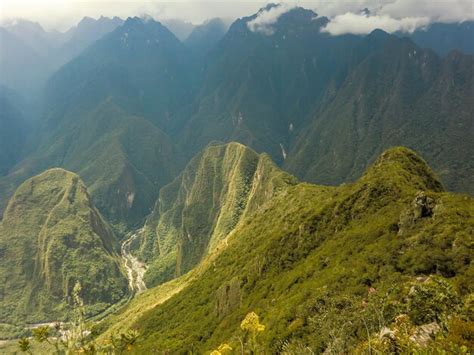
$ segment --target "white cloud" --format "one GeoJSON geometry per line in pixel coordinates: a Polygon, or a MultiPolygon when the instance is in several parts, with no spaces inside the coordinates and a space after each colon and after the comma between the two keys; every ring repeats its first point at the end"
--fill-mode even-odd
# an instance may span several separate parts
{"type": "Polygon", "coordinates": [[[257,32],[269,35],[273,34],[274,30],[273,25],[277,22],[281,15],[282,15],[295,7],[294,5],[283,4],[279,4],[279,5],[266,9],[259,11],[256,18],[248,22],[247,25],[250,30],[254,32],[257,32]]]}
{"type": "Polygon", "coordinates": [[[330,17],[331,21],[323,31],[336,35],[348,33],[359,34],[365,34],[369,33],[373,30],[379,28],[391,33],[396,31],[411,32],[420,27],[425,27],[431,23],[436,22],[461,22],[467,20],[474,20],[474,0],[375,0],[333,1],[317,0],[316,5],[321,13],[330,17]],[[366,7],[369,9],[372,15],[368,17],[360,14],[360,10],[366,7]]]}
{"type": "Polygon", "coordinates": [[[380,9],[379,14],[386,14],[395,18],[416,17],[429,17],[432,22],[461,22],[467,20],[474,20],[474,1],[470,0],[416,0],[416,2],[412,0],[392,0],[385,5],[380,9]]]}
{"type": "Polygon", "coordinates": [[[362,14],[347,13],[334,17],[322,31],[335,35],[347,34],[347,33],[363,35],[371,32],[376,29],[381,29],[390,33],[398,31],[407,32],[412,32],[418,28],[423,27],[429,24],[430,20],[428,17],[406,17],[399,19],[392,18],[388,15],[382,15],[366,16],[362,14]]]}

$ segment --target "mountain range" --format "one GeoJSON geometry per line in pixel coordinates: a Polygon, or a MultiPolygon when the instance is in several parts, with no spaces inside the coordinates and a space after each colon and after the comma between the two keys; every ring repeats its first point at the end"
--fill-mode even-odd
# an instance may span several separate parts
{"type": "Polygon", "coordinates": [[[0,338],[30,334],[26,324],[70,321],[74,310],[72,296],[75,285],[80,282],[86,315],[93,325],[89,339],[99,345],[118,332],[136,330],[140,336],[130,353],[206,353],[223,346],[255,353],[322,353],[432,351],[461,352],[473,344],[468,332],[472,327],[472,239],[474,224],[474,124],[474,52],[469,39],[473,23],[434,24],[409,34],[376,30],[364,36],[350,34],[334,36],[322,30],[332,20],[302,7],[290,8],[273,21],[262,21],[280,5],[269,4],[252,15],[235,20],[229,27],[223,19],[212,19],[200,25],[142,17],[85,19],[65,33],[44,31],[38,24],[22,20],[0,29],[0,318],[0,338]],[[257,330],[245,329],[243,319],[251,319],[257,330]],[[427,341],[421,339],[430,330],[427,341]]]}

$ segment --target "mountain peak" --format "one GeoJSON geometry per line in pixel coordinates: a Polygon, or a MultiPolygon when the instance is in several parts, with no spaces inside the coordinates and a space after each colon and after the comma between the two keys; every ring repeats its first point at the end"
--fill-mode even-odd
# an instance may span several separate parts
{"type": "Polygon", "coordinates": [[[363,176],[362,180],[366,182],[369,180],[388,180],[394,182],[398,185],[406,184],[419,189],[426,189],[436,191],[443,191],[443,186],[437,177],[428,165],[417,153],[410,149],[405,147],[393,147],[383,152],[376,160],[363,176]]]}
{"type": "Polygon", "coordinates": [[[160,22],[150,17],[145,18],[139,17],[128,17],[123,26],[117,27],[118,34],[121,40],[127,42],[139,41],[144,41],[149,44],[154,43],[162,43],[162,41],[166,41],[168,43],[172,43],[181,45],[181,43],[171,31],[160,22]]]}
{"type": "Polygon", "coordinates": [[[7,29],[12,30],[19,30],[19,29],[23,30],[32,31],[45,32],[43,28],[39,23],[24,19],[16,19],[16,20],[6,26],[7,29]]]}
{"type": "Polygon", "coordinates": [[[31,199],[31,196],[41,195],[46,191],[50,191],[52,193],[60,188],[69,188],[73,184],[79,184],[81,189],[85,192],[85,186],[79,178],[77,174],[74,173],[61,168],[51,168],[38,175],[26,180],[17,190],[9,202],[5,215],[6,219],[8,219],[10,215],[16,213],[15,211],[18,206],[21,207],[25,200],[31,199]]]}
{"type": "Polygon", "coordinates": [[[371,38],[379,40],[382,39],[386,39],[390,37],[390,34],[385,31],[381,29],[374,29],[367,37],[367,38],[371,38]]]}
{"type": "Polygon", "coordinates": [[[140,25],[144,24],[143,19],[137,16],[133,16],[135,17],[128,17],[125,21],[124,26],[140,25]]]}
{"type": "Polygon", "coordinates": [[[93,18],[88,16],[86,16],[81,19],[82,20],[78,23],[78,27],[83,26],[87,26],[87,25],[95,23],[96,21],[98,21],[93,18]]]}
{"type": "Polygon", "coordinates": [[[318,16],[314,11],[292,5],[281,3],[283,4],[269,4],[258,10],[258,12],[251,16],[239,19],[231,26],[231,30],[236,31],[241,31],[243,25],[251,32],[257,32],[266,35],[272,35],[277,31],[296,28],[307,25],[313,21],[318,16]]]}
{"type": "Polygon", "coordinates": [[[183,171],[173,182],[162,188],[154,211],[148,218],[140,238],[142,255],[153,260],[145,276],[145,280],[149,286],[155,285],[188,271],[193,267],[210,251],[214,250],[220,242],[228,236],[245,216],[254,213],[267,201],[278,193],[283,186],[295,184],[297,180],[281,170],[265,155],[260,155],[250,148],[240,143],[234,142],[227,143],[213,142],[191,160],[183,171]],[[156,245],[160,245],[160,251],[156,250],[156,245]]]}
{"type": "Polygon", "coordinates": [[[169,30],[158,21],[157,21],[150,16],[146,15],[145,16],[139,17],[138,16],[132,17],[128,17],[123,26],[123,27],[128,29],[137,28],[154,28],[159,29],[157,28],[169,30]]]}

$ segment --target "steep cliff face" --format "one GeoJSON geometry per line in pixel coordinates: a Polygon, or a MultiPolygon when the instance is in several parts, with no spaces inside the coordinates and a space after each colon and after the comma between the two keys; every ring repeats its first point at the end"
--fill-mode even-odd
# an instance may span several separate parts
{"type": "Polygon", "coordinates": [[[127,281],[121,269],[118,252],[118,243],[110,227],[92,203],[85,186],[77,175],[61,169],[51,169],[24,182],[16,191],[9,203],[0,226],[0,292],[1,318],[7,321],[33,321],[56,320],[65,318],[72,290],[76,282],[81,282],[83,291],[82,295],[91,312],[96,312],[121,299],[127,293],[127,281]]]}
{"type": "Polygon", "coordinates": [[[238,143],[212,145],[195,157],[172,183],[162,188],[154,212],[148,219],[142,232],[140,252],[142,258],[151,263],[145,281],[151,286],[187,272],[194,266],[236,227],[243,217],[255,211],[281,188],[289,184],[294,184],[296,180],[276,167],[267,155],[259,155],[252,150],[238,143]]]}

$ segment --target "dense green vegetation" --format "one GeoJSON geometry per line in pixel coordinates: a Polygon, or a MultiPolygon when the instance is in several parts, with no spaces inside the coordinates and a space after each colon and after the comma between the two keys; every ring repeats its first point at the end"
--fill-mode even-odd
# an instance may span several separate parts
{"type": "Polygon", "coordinates": [[[92,203],[85,186],[77,175],[61,169],[51,169],[24,182],[11,198],[0,226],[0,306],[2,322],[23,324],[29,322],[53,321],[67,319],[68,310],[71,303],[71,293],[75,283],[79,281],[85,286],[83,295],[89,315],[100,311],[123,298],[128,292],[126,279],[119,261],[118,244],[114,234],[109,226],[92,203]]]}
{"type": "Polygon", "coordinates": [[[213,250],[238,224],[244,217],[259,209],[264,203],[285,186],[296,183],[296,179],[278,169],[266,155],[259,155],[250,149],[237,143],[212,144],[190,161],[182,173],[171,183],[161,189],[155,209],[148,218],[140,235],[139,256],[149,264],[145,279],[148,286],[153,286],[185,273],[197,264],[205,255],[213,250]]]}
{"type": "Polygon", "coordinates": [[[303,183],[287,187],[252,215],[245,219],[218,249],[185,279],[156,287],[138,298],[122,312],[134,314],[133,318],[114,316],[97,330],[112,324],[115,329],[138,328],[141,336],[135,348],[136,353],[156,351],[182,352],[192,350],[199,353],[216,349],[221,344],[228,344],[234,349],[240,349],[239,338],[243,336],[239,324],[248,312],[255,311],[266,329],[258,335],[260,349],[269,352],[305,353],[309,351],[338,353],[378,347],[393,346],[401,351],[428,346],[449,351],[462,351],[461,346],[474,346],[467,329],[472,329],[472,283],[473,269],[471,263],[474,216],[474,203],[471,197],[446,193],[439,181],[423,160],[407,148],[395,148],[383,153],[357,183],[334,187],[315,186],[303,183]],[[433,322],[437,340],[416,341],[427,325],[433,322]],[[158,295],[168,286],[170,294],[177,293],[167,300],[158,295]],[[158,296],[155,305],[150,304],[154,294],[158,296]],[[407,331],[402,334],[399,330],[400,326],[407,331]]]}

